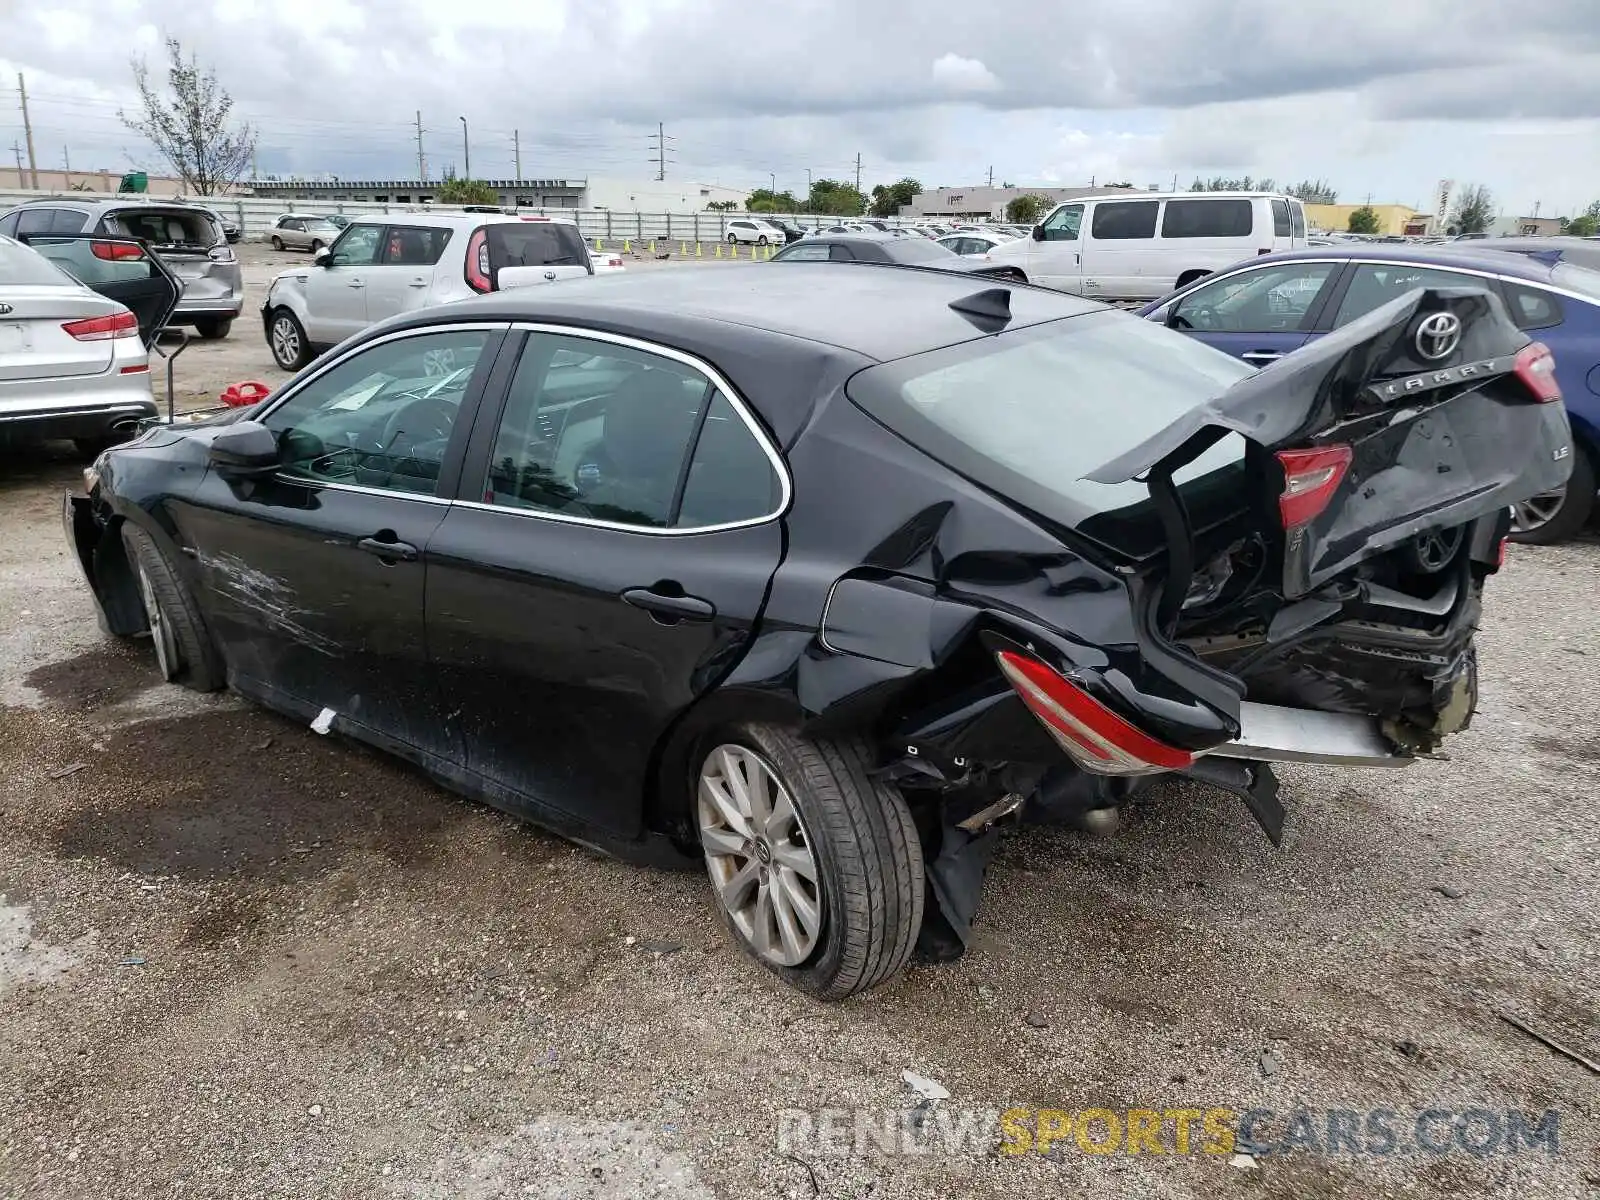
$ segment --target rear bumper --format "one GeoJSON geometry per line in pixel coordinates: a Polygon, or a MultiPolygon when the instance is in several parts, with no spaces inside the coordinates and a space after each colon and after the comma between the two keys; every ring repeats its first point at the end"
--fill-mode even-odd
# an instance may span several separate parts
{"type": "Polygon", "coordinates": [[[242,312],[245,298],[241,294],[229,300],[210,298],[193,300],[187,299],[180,300],[168,325],[185,325],[206,319],[236,319],[242,312]]]}
{"type": "Polygon", "coordinates": [[[69,377],[0,386],[0,440],[33,441],[52,439],[99,439],[123,432],[132,433],[140,420],[157,415],[158,409],[152,397],[148,371],[125,375],[109,372],[93,376],[69,377]]]}

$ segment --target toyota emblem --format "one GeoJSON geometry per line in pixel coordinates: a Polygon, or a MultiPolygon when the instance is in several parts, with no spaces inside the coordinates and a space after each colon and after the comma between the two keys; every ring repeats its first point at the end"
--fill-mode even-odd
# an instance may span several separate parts
{"type": "Polygon", "coordinates": [[[0,315],[10,314],[13,310],[13,306],[4,302],[0,302],[0,315]]]}
{"type": "Polygon", "coordinates": [[[1419,356],[1425,361],[1438,361],[1451,355],[1457,348],[1461,339],[1462,326],[1459,318],[1449,311],[1441,311],[1432,314],[1422,320],[1416,329],[1415,344],[1419,356]]]}

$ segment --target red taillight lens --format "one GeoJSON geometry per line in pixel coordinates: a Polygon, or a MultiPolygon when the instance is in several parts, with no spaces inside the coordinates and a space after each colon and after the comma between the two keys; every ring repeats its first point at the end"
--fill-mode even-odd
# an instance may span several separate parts
{"type": "Polygon", "coordinates": [[[97,258],[108,261],[129,260],[136,260],[145,258],[144,250],[132,244],[91,241],[91,252],[97,258]]]}
{"type": "Polygon", "coordinates": [[[466,283],[477,293],[487,293],[493,290],[493,286],[490,269],[486,229],[480,228],[471,236],[466,249],[464,276],[466,283]]]}
{"type": "Polygon", "coordinates": [[[82,341],[95,341],[138,336],[138,319],[129,311],[125,310],[109,315],[64,323],[61,328],[73,338],[82,341]]]}
{"type": "Polygon", "coordinates": [[[1042,662],[1011,651],[999,651],[996,656],[999,667],[1020,698],[1061,747],[1083,770],[1100,775],[1135,776],[1189,768],[1195,759],[1191,753],[1166,745],[1147,735],[1042,662]]]}
{"type": "Polygon", "coordinates": [[[1515,358],[1514,373],[1531,391],[1538,402],[1545,403],[1558,401],[1562,398],[1559,386],[1554,374],[1555,363],[1553,354],[1544,343],[1532,342],[1521,350],[1515,358]]]}
{"type": "Polygon", "coordinates": [[[1352,461],[1352,449],[1344,445],[1331,445],[1312,449],[1280,451],[1276,454],[1285,474],[1284,488],[1279,501],[1283,529],[1290,530],[1312,520],[1326,509],[1352,461]]]}

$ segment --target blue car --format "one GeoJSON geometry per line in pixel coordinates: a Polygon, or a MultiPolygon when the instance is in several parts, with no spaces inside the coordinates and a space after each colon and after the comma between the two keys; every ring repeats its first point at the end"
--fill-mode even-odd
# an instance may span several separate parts
{"type": "Polygon", "coordinates": [[[1512,318],[1528,335],[1550,347],[1575,438],[1573,469],[1568,486],[1516,505],[1513,537],[1522,542],[1551,543],[1576,535],[1595,511],[1597,467],[1600,463],[1600,273],[1564,259],[1557,249],[1547,253],[1492,251],[1470,242],[1439,246],[1349,245],[1254,257],[1199,280],[1140,310],[1142,316],[1162,322],[1256,366],[1264,366],[1417,287],[1485,286],[1499,294],[1512,318]]]}

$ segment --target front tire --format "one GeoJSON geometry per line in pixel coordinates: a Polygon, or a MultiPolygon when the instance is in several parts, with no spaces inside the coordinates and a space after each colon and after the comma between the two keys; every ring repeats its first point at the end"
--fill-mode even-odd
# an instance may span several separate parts
{"type": "Polygon", "coordinates": [[[311,361],[312,353],[305,331],[296,317],[288,309],[280,308],[274,312],[269,326],[268,337],[269,347],[276,363],[283,370],[292,372],[297,371],[311,361]]]}
{"type": "Polygon", "coordinates": [[[841,999],[884,982],[897,973],[911,955],[924,913],[924,875],[920,840],[902,795],[874,778],[865,743],[849,740],[810,740],[773,725],[745,725],[707,739],[696,779],[696,819],[718,909],[741,949],[791,985],[824,999],[841,999]]]}
{"type": "Polygon", "coordinates": [[[311,244],[310,251],[314,255],[323,248],[323,244],[318,240],[313,240],[311,244]]]}
{"type": "Polygon", "coordinates": [[[274,235],[271,239],[272,248],[276,251],[282,252],[284,249],[284,244],[280,237],[274,235]]]}
{"type": "Polygon", "coordinates": [[[219,340],[228,337],[233,323],[232,319],[211,319],[197,320],[195,327],[200,337],[210,340],[219,340]]]}
{"type": "Polygon", "coordinates": [[[159,670],[165,680],[202,692],[214,691],[225,685],[225,672],[193,598],[162,550],[145,530],[132,524],[123,524],[122,536],[143,604],[159,670]]]}
{"type": "Polygon", "coordinates": [[[1587,523],[1593,510],[1597,484],[1594,463],[1585,448],[1574,444],[1572,473],[1564,489],[1537,496],[1513,506],[1514,516],[1510,540],[1526,544],[1547,545],[1565,541],[1577,535],[1587,523]]]}
{"type": "Polygon", "coordinates": [[[765,246],[769,244],[768,239],[765,235],[759,235],[757,241],[759,246],[765,246]]]}
{"type": "Polygon", "coordinates": [[[738,239],[736,235],[732,233],[728,233],[726,241],[731,245],[738,245],[738,239]]]}

